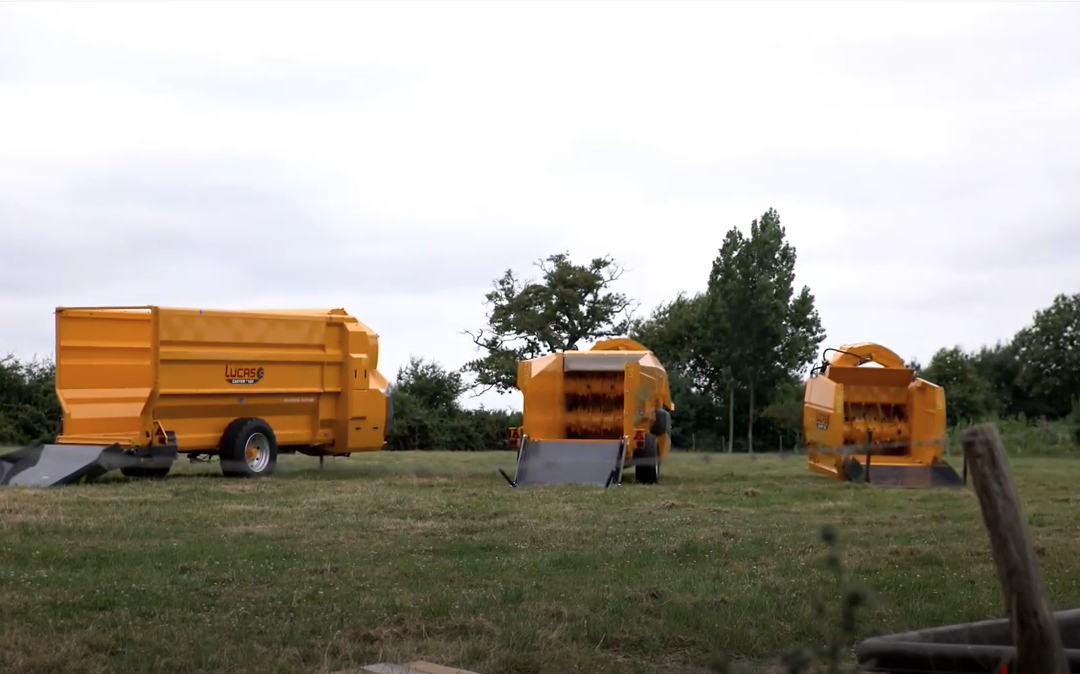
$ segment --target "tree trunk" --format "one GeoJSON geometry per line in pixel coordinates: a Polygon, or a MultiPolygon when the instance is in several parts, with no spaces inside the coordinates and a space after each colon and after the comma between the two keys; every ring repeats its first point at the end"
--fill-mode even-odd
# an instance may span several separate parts
{"type": "Polygon", "coordinates": [[[728,453],[731,453],[733,449],[734,427],[734,386],[732,382],[729,382],[728,386],[729,414],[728,424],[727,443],[726,449],[728,453]]]}
{"type": "Polygon", "coordinates": [[[748,452],[752,454],[753,452],[753,435],[754,413],[754,386],[752,378],[749,382],[749,408],[747,437],[748,439],[748,452]]]}

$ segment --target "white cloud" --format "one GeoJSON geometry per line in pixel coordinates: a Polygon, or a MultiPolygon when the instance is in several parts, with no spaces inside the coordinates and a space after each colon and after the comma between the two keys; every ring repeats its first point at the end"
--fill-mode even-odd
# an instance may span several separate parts
{"type": "Polygon", "coordinates": [[[799,279],[816,293],[831,345],[871,339],[924,362],[939,345],[975,346],[1008,337],[1057,293],[1079,290],[1076,181],[1080,176],[1080,45],[1074,38],[1080,8],[1068,3],[665,3],[49,3],[0,7],[0,300],[4,313],[0,343],[22,355],[51,351],[54,305],[127,302],[216,306],[344,306],[382,334],[382,369],[390,377],[412,352],[456,366],[475,355],[461,331],[483,322],[483,292],[507,266],[526,272],[537,258],[568,249],[579,259],[611,253],[630,268],[622,288],[648,306],[702,286],[724,233],[775,206],[799,252],[799,279]],[[258,266],[235,265],[240,250],[258,266]]]}

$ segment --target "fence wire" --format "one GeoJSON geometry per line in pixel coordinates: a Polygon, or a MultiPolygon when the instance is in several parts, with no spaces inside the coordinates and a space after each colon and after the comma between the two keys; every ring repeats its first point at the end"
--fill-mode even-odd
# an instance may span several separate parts
{"type": "MultiPolygon", "coordinates": [[[[329,474],[354,473],[409,476],[435,476],[458,477],[497,475],[500,467],[512,476],[517,462],[518,452],[508,447],[503,450],[458,451],[444,450],[386,450],[354,453],[348,457],[327,456],[322,461],[317,457],[288,453],[286,461],[279,461],[276,472],[323,472],[329,474]]],[[[809,448],[803,445],[795,445],[782,450],[744,451],[672,449],[662,460],[661,467],[698,465],[729,460],[758,460],[772,457],[805,461],[809,452],[824,460],[833,457],[870,458],[871,464],[879,457],[914,454],[924,447],[941,446],[941,456],[959,471],[963,461],[959,429],[933,439],[911,442],[871,442],[851,444],[836,448],[809,448]]],[[[1009,457],[1080,457],[1080,424],[1047,424],[1018,428],[1007,423],[997,425],[1009,457]]],[[[611,449],[617,440],[583,440],[580,455],[572,461],[577,466],[599,465],[614,467],[611,449]]],[[[215,458],[192,461],[197,465],[218,463],[215,458]]]]}

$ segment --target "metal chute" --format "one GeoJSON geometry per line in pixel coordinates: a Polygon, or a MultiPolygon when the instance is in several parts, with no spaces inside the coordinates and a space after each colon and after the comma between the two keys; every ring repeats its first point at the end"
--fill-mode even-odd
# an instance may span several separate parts
{"type": "Polygon", "coordinates": [[[606,487],[620,483],[625,458],[627,439],[612,440],[534,440],[524,437],[517,455],[515,476],[511,479],[505,471],[499,470],[512,486],[544,484],[594,484],[606,487]]]}
{"type": "Polygon", "coordinates": [[[0,485],[11,486],[34,486],[45,487],[92,481],[112,470],[126,466],[131,460],[118,443],[102,445],[52,444],[40,443],[21,448],[0,456],[0,485]]]}

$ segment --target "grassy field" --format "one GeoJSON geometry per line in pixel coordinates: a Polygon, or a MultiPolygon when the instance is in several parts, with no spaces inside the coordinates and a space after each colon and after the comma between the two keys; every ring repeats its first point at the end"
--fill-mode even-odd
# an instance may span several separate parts
{"type": "MultiPolygon", "coordinates": [[[[495,470],[512,466],[512,453],[386,453],[329,461],[320,473],[317,459],[287,457],[270,480],[240,481],[218,478],[217,465],[185,467],[164,481],[131,482],[112,476],[93,485],[44,490],[5,488],[0,493],[0,670],[6,673],[199,672],[342,672],[377,661],[424,659],[490,674],[706,673],[723,656],[769,671],[787,645],[821,641],[811,602],[831,588],[818,529],[825,523],[838,525],[850,573],[872,589],[871,603],[861,615],[861,633],[902,630],[1001,615],[1001,604],[976,500],[970,490],[885,490],[835,482],[807,473],[804,458],[679,454],[666,463],[662,485],[603,489],[584,487],[511,489],[495,470]]],[[[1080,541],[1075,490],[1080,462],[1062,458],[1018,458],[1012,461],[1055,608],[1080,604],[1080,541]]]]}

